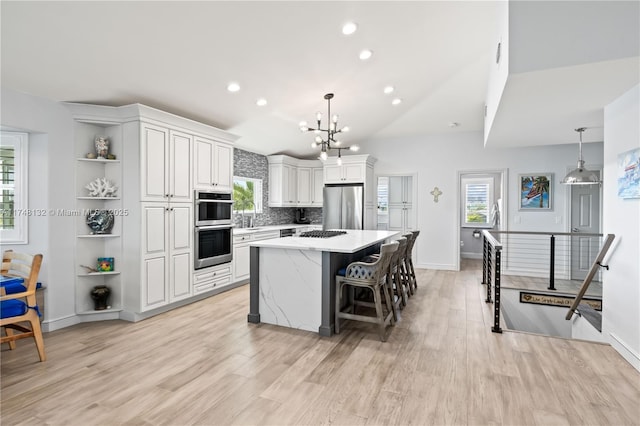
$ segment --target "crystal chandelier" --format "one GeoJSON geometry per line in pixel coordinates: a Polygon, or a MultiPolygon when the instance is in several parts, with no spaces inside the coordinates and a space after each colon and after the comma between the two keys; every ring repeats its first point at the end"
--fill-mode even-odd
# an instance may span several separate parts
{"type": "Polygon", "coordinates": [[[307,122],[303,121],[299,124],[301,132],[315,132],[315,141],[311,144],[313,148],[321,147],[320,159],[324,161],[328,158],[328,152],[331,150],[338,150],[337,165],[342,164],[341,151],[344,150],[359,151],[359,145],[342,146],[341,141],[336,139],[338,134],[350,131],[347,125],[342,128],[338,128],[338,114],[331,115],[331,110],[330,103],[335,94],[327,93],[324,97],[327,101],[328,105],[327,110],[327,116],[330,121],[327,128],[323,129],[321,124],[322,116],[321,112],[316,113],[317,128],[308,127],[307,122]]]}

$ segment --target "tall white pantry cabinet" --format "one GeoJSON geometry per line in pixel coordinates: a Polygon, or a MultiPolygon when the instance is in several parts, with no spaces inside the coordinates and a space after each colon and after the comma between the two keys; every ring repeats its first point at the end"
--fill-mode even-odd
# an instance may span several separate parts
{"type": "MultiPolygon", "coordinates": [[[[236,136],[210,126],[139,104],[115,107],[69,103],[76,125],[76,145],[82,145],[77,149],[79,157],[85,146],[77,139],[89,139],[85,149],[91,152],[92,134],[108,136],[117,154],[116,162],[101,165],[111,177],[118,173],[115,180],[119,185],[119,196],[117,200],[107,200],[104,208],[118,208],[123,214],[116,217],[114,228],[118,233],[110,238],[102,238],[105,252],[101,256],[112,255],[115,259],[114,277],[87,278],[79,268],[76,286],[76,314],[93,314],[92,320],[119,318],[133,322],[208,295],[194,292],[194,188],[203,188],[202,176],[212,176],[209,189],[230,189],[233,173],[233,146],[236,136]],[[112,306],[109,312],[89,310],[91,279],[108,285],[112,291],[112,306]],[[212,152],[200,159],[195,147],[212,146],[212,152]]],[[[76,252],[76,263],[88,261],[85,246],[92,240],[78,234],[76,252]]],[[[77,187],[85,180],[87,162],[78,158],[77,187]]],[[[102,253],[99,248],[90,252],[89,257],[102,253]]],[[[102,171],[98,166],[94,174],[102,171]]],[[[80,199],[79,204],[88,202],[80,199]]]]}

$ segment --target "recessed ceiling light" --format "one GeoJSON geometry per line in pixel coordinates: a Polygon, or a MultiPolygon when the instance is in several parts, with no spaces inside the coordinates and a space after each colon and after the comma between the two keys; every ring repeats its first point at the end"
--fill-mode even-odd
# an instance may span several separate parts
{"type": "Polygon", "coordinates": [[[264,106],[267,105],[267,100],[263,98],[258,98],[256,102],[256,105],[260,106],[264,106]]]}
{"type": "Polygon", "coordinates": [[[369,59],[372,55],[373,53],[371,50],[367,49],[360,51],[359,57],[361,60],[365,60],[369,59]]]}
{"type": "Polygon", "coordinates": [[[394,87],[392,86],[386,86],[383,90],[385,94],[389,94],[393,92],[394,91],[394,87]]]}
{"type": "Polygon", "coordinates": [[[398,98],[394,98],[391,103],[393,104],[391,105],[399,105],[402,101],[402,99],[398,98]]]}
{"type": "Polygon", "coordinates": [[[353,22],[348,22],[344,24],[342,28],[342,33],[345,35],[350,35],[354,33],[357,29],[357,24],[353,22]]]}
{"type": "Polygon", "coordinates": [[[239,84],[235,82],[228,83],[227,90],[231,92],[236,92],[240,90],[240,88],[239,84]]]}
{"type": "Polygon", "coordinates": [[[451,128],[454,128],[459,126],[461,124],[457,122],[451,122],[447,125],[451,128]]]}

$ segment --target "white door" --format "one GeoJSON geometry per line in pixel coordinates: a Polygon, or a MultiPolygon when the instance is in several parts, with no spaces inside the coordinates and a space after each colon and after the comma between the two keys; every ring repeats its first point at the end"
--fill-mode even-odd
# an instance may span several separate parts
{"type": "MultiPolygon", "coordinates": [[[[600,185],[571,185],[571,231],[576,235],[571,237],[571,279],[578,280],[583,280],[586,276],[599,250],[601,237],[583,236],[579,234],[600,233],[600,185]]],[[[599,282],[599,274],[593,279],[599,282]]]]}

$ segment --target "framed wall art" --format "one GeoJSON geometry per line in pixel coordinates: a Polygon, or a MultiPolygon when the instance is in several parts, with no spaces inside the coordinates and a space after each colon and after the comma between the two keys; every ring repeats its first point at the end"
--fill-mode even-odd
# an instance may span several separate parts
{"type": "Polygon", "coordinates": [[[623,199],[640,198],[640,147],[632,150],[624,152],[618,155],[618,165],[617,169],[618,179],[618,196],[623,199]]]}
{"type": "Polygon", "coordinates": [[[518,179],[519,185],[518,187],[520,192],[519,210],[532,211],[538,211],[551,210],[552,207],[553,173],[530,173],[528,174],[520,174],[518,179]]]}

